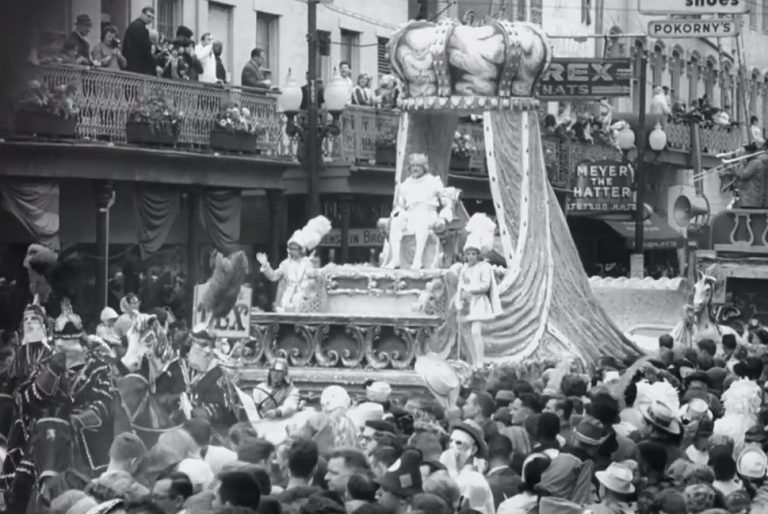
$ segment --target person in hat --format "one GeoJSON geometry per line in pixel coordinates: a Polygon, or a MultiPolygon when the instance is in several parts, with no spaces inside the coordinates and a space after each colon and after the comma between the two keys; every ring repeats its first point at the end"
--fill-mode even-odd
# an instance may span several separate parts
{"type": "Polygon", "coordinates": [[[484,363],[484,344],[482,336],[482,328],[483,322],[491,320],[501,312],[501,304],[497,289],[494,270],[482,257],[493,249],[496,224],[484,213],[475,213],[464,227],[468,234],[463,250],[465,262],[459,270],[455,304],[459,317],[460,326],[469,328],[469,337],[461,336],[469,363],[474,369],[481,369],[484,363]]]}
{"type": "Polygon", "coordinates": [[[380,487],[376,495],[379,504],[397,514],[405,514],[408,510],[409,504],[412,497],[422,492],[422,476],[420,470],[422,457],[419,451],[412,449],[405,451],[397,461],[391,466],[389,470],[374,480],[380,487]]]}
{"type": "Polygon", "coordinates": [[[49,343],[48,330],[48,319],[45,309],[39,304],[30,304],[25,308],[22,321],[21,348],[17,351],[12,373],[15,377],[26,378],[30,369],[51,355],[52,348],[49,343]]]}
{"type": "Polygon", "coordinates": [[[115,322],[114,329],[117,335],[121,338],[126,336],[128,332],[140,315],[141,302],[137,295],[133,293],[129,293],[120,300],[120,309],[122,313],[115,322]]]}
{"type": "Polygon", "coordinates": [[[708,372],[698,370],[683,376],[683,381],[686,391],[682,398],[683,403],[688,402],[695,398],[700,398],[706,402],[715,417],[721,417],[724,411],[721,403],[717,395],[709,392],[713,384],[711,376],[708,372]]]}
{"type": "Polygon", "coordinates": [[[119,316],[115,310],[107,306],[100,312],[100,319],[101,323],[96,327],[96,334],[108,344],[113,347],[121,346],[121,340],[116,331],[115,330],[115,324],[119,316]]]}
{"type": "Polygon", "coordinates": [[[486,470],[487,449],[482,430],[474,421],[468,420],[452,424],[448,448],[440,457],[440,463],[444,465],[458,485],[463,497],[467,500],[474,498],[472,509],[491,514],[495,513],[495,507],[492,490],[487,480],[483,474],[486,470]]]}
{"type": "Polygon", "coordinates": [[[657,400],[645,406],[642,411],[643,416],[647,423],[648,428],[650,429],[649,440],[657,442],[663,445],[667,453],[667,465],[671,464],[679,458],[685,458],[685,454],[679,445],[679,441],[682,434],[682,429],[681,424],[675,412],[664,402],[657,400]]]}
{"type": "Polygon", "coordinates": [[[269,419],[290,417],[298,410],[300,399],[300,391],[292,382],[289,377],[289,367],[287,359],[279,357],[273,360],[266,380],[255,387],[252,392],[255,403],[263,417],[269,419]]]}
{"type": "Polygon", "coordinates": [[[92,26],[92,23],[89,14],[81,14],[76,17],[74,31],[69,34],[64,44],[64,50],[67,60],[71,60],[74,64],[91,65],[90,50],[90,43],[87,38],[92,26]]]}
{"type": "Polygon", "coordinates": [[[599,496],[601,500],[599,504],[591,505],[590,509],[593,514],[628,514],[636,512],[636,506],[627,501],[627,498],[635,492],[635,487],[633,483],[633,471],[621,464],[611,463],[606,470],[596,472],[595,476],[600,485],[599,496]]]}
{"type": "Polygon", "coordinates": [[[302,229],[295,231],[287,243],[288,257],[282,261],[276,270],[271,268],[268,258],[265,253],[258,253],[256,257],[261,266],[261,271],[270,281],[279,282],[275,303],[275,311],[280,312],[299,312],[307,299],[303,298],[306,291],[306,282],[312,280],[311,276],[314,265],[311,258],[307,254],[312,251],[331,230],[331,223],[327,218],[321,215],[310,220],[302,229]]]}
{"type": "Polygon", "coordinates": [[[709,455],[708,451],[710,446],[710,438],[713,432],[714,424],[711,418],[705,417],[689,425],[694,425],[695,431],[693,435],[693,443],[685,449],[685,456],[692,462],[703,465],[707,465],[709,460],[709,455]]]}
{"type": "MultiPolygon", "coordinates": [[[[113,381],[109,365],[96,353],[90,352],[83,343],[84,333],[81,318],[73,312],[66,297],[61,304],[62,312],[55,322],[52,354],[28,371],[28,376],[17,390],[20,399],[19,414],[12,427],[9,439],[8,454],[3,464],[1,489],[7,491],[13,490],[20,484],[35,482],[38,472],[28,459],[30,435],[34,433],[34,425],[41,413],[59,408],[70,413],[69,420],[80,451],[80,457],[92,473],[104,471],[109,461],[109,449],[112,437],[112,407],[115,399],[113,381]]],[[[23,494],[19,495],[13,494],[10,499],[9,512],[23,512],[27,499],[23,494]]],[[[42,495],[50,494],[50,483],[46,482],[51,476],[46,476],[39,482],[42,495]]]]}

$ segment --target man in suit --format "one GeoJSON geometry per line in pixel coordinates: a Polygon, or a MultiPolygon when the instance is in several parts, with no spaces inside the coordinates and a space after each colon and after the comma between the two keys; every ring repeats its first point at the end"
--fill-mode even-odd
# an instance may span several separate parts
{"type": "Polygon", "coordinates": [[[155,60],[152,51],[152,44],[150,38],[148,27],[155,19],[155,10],[151,7],[145,7],[138,18],[129,24],[125,32],[123,40],[123,55],[127,62],[126,70],[141,74],[156,75],[155,60]]]}
{"type": "Polygon", "coordinates": [[[266,88],[270,86],[270,81],[266,79],[262,68],[264,64],[264,59],[263,50],[260,48],[254,48],[251,53],[251,58],[244,67],[241,74],[241,85],[251,87],[266,88]]]}
{"type": "Polygon", "coordinates": [[[500,434],[496,434],[491,436],[488,440],[489,466],[486,475],[486,479],[491,488],[496,509],[498,509],[500,503],[518,493],[522,484],[522,479],[510,466],[510,456],[513,450],[512,443],[508,437],[500,434]]]}

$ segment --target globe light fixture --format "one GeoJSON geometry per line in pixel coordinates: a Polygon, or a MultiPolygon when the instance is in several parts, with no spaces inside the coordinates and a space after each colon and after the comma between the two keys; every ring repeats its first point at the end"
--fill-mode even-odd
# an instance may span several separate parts
{"type": "Polygon", "coordinates": [[[324,90],[325,107],[329,112],[334,113],[343,111],[350,97],[350,89],[348,83],[339,73],[337,69],[334,69],[334,74],[333,76],[324,90]]]}
{"type": "Polygon", "coordinates": [[[282,86],[280,95],[278,98],[278,111],[286,113],[297,113],[300,109],[302,98],[302,92],[292,75],[290,67],[285,82],[286,83],[282,86]]]}
{"type": "Polygon", "coordinates": [[[667,142],[667,136],[662,127],[660,123],[657,122],[653,131],[650,133],[648,141],[651,149],[658,154],[664,150],[666,146],[667,142]]]}
{"type": "Polygon", "coordinates": [[[626,126],[620,130],[617,135],[617,141],[618,145],[622,152],[626,153],[630,150],[635,147],[635,135],[633,131],[629,126],[626,126]]]}

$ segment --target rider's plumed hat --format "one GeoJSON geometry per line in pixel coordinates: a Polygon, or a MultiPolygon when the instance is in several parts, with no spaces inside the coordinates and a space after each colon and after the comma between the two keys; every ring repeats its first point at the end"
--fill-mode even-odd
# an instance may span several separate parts
{"type": "Polygon", "coordinates": [[[199,323],[193,327],[191,335],[191,340],[199,342],[210,343],[215,342],[215,335],[210,331],[205,323],[199,323]]]}
{"type": "Polygon", "coordinates": [[[320,215],[310,219],[303,228],[294,232],[287,244],[289,245],[293,244],[297,245],[306,251],[310,251],[319,245],[323,237],[331,231],[332,226],[330,220],[324,216],[320,215]]]}

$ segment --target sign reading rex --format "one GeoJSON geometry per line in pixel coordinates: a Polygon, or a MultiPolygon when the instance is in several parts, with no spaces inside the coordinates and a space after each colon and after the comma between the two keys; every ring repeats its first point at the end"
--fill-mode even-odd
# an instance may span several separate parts
{"type": "Polygon", "coordinates": [[[738,34],[740,30],[740,24],[730,19],[693,19],[689,20],[683,19],[671,19],[669,20],[659,20],[649,22],[648,29],[648,35],[652,37],[686,38],[695,37],[717,37],[734,36],[738,34]]]}
{"type": "Polygon", "coordinates": [[[638,0],[638,10],[644,14],[685,14],[692,15],[715,14],[742,14],[748,12],[748,0],[638,0]]]}
{"type": "Polygon", "coordinates": [[[552,59],[551,64],[543,74],[538,87],[538,97],[549,100],[555,99],[618,97],[630,95],[631,88],[632,66],[629,59],[600,59],[578,58],[552,59]]]}

